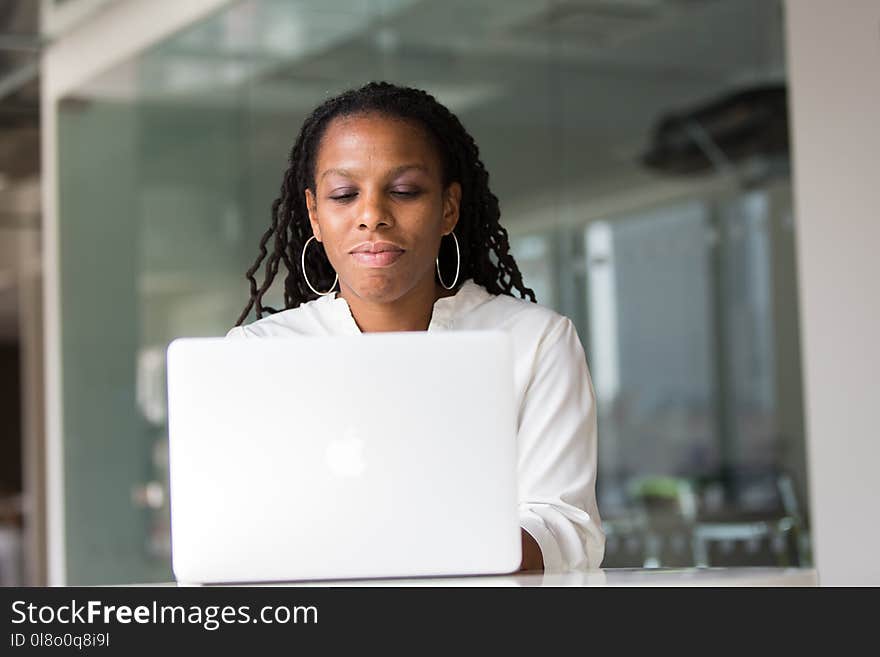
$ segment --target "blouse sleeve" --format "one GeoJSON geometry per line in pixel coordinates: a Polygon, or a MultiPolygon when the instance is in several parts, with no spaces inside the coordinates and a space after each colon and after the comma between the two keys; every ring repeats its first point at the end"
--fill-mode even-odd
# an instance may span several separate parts
{"type": "Polygon", "coordinates": [[[605,537],[598,512],[595,491],[597,467],[597,421],[595,396],[583,349],[571,319],[564,318],[548,332],[540,344],[520,412],[518,435],[519,501],[520,524],[536,541],[542,552],[546,573],[599,568],[604,555],[605,537]]]}

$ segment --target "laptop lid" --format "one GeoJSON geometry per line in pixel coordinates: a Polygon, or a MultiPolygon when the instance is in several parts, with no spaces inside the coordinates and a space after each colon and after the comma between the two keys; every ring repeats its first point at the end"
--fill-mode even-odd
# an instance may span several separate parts
{"type": "Polygon", "coordinates": [[[241,582],[507,573],[516,570],[521,560],[516,488],[516,431],[511,337],[500,331],[366,334],[359,336],[247,339],[198,338],[174,340],[167,352],[173,571],[180,582],[241,582]]]}

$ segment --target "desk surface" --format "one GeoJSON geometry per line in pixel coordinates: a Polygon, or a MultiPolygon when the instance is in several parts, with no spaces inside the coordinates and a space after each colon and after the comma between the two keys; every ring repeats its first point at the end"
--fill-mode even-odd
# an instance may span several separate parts
{"type": "MultiPolygon", "coordinates": [[[[656,586],[671,587],[688,586],[729,587],[779,587],[783,586],[810,587],[818,585],[818,575],[814,569],[794,568],[748,568],[631,569],[605,569],[554,574],[527,573],[493,576],[347,580],[275,583],[268,586],[343,587],[509,587],[585,587],[624,586],[635,587],[656,586]]],[[[177,583],[167,583],[173,587],[177,583]]]]}

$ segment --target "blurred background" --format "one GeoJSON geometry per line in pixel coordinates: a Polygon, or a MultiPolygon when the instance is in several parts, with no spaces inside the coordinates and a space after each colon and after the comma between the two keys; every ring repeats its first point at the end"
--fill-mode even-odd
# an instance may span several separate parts
{"type": "Polygon", "coordinates": [[[427,89],[461,118],[481,149],[519,265],[541,303],[572,317],[584,344],[599,402],[599,505],[608,539],[604,567],[812,566],[795,239],[798,223],[792,200],[783,2],[776,0],[260,0],[153,3],[193,17],[135,51],[117,45],[146,27],[128,20],[130,0],[3,0],[0,4],[0,491],[0,584],[47,582],[85,584],[171,580],[164,349],[173,337],[223,335],[249,298],[244,272],[253,260],[301,121],[319,102],[347,88],[380,79],[427,89]],[[70,84],[44,112],[41,136],[41,53],[75,32],[83,33],[82,63],[56,57],[53,71],[90,62],[90,74],[70,84]],[[43,225],[46,197],[58,221],[43,225]]]}

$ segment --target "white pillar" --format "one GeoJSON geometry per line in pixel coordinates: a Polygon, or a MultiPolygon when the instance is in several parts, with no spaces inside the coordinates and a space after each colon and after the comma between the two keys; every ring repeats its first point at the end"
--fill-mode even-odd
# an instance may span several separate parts
{"type": "Polygon", "coordinates": [[[812,534],[821,585],[880,585],[880,375],[880,81],[880,0],[849,0],[840,3],[823,0],[790,0],[786,6],[790,109],[792,122],[796,227],[812,534]]]}

